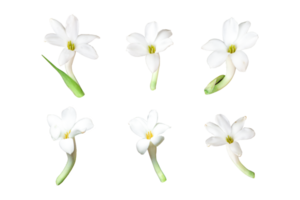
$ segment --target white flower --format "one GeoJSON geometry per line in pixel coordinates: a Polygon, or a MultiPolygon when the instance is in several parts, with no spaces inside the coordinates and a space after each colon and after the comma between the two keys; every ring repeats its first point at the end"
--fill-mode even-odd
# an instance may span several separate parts
{"type": "Polygon", "coordinates": [[[55,33],[50,33],[45,36],[45,41],[53,45],[59,46],[64,48],[59,57],[58,61],[59,65],[64,65],[73,58],[76,51],[86,57],[97,60],[98,56],[94,48],[88,44],[98,37],[99,40],[99,37],[95,35],[85,34],[78,35],[79,30],[79,26],[78,19],[72,14],[67,20],[66,24],[66,28],[59,22],[54,19],[50,19],[50,24],[52,28],[55,33]]]}
{"type": "Polygon", "coordinates": [[[156,71],[158,69],[160,62],[159,52],[161,52],[168,48],[169,46],[173,44],[172,40],[169,38],[172,34],[171,30],[164,29],[158,32],[158,27],[156,22],[151,22],[146,25],[145,32],[145,37],[142,35],[138,33],[133,33],[127,37],[127,41],[131,43],[127,46],[127,51],[133,56],[138,57],[142,56],[146,56],[146,62],[149,69],[152,73],[156,71]]]}
{"type": "Polygon", "coordinates": [[[157,123],[158,119],[158,115],[156,111],[152,109],[149,113],[147,121],[145,119],[137,117],[137,118],[132,119],[129,123],[131,129],[134,133],[142,138],[142,139],[138,141],[136,145],[137,149],[140,154],[144,154],[148,149],[150,142],[154,145],[157,146],[161,144],[163,142],[164,138],[164,137],[160,135],[170,128],[169,126],[161,123],[157,123]]]}
{"type": "Polygon", "coordinates": [[[215,124],[210,122],[205,125],[206,129],[214,136],[207,139],[206,142],[207,146],[217,146],[226,145],[235,155],[239,157],[242,155],[242,151],[238,142],[236,141],[241,140],[245,140],[253,138],[255,135],[255,131],[250,128],[243,128],[246,118],[247,117],[243,117],[239,118],[231,127],[230,124],[228,120],[224,115],[220,114],[216,116],[216,121],[218,125],[215,124]]]}
{"type": "Polygon", "coordinates": [[[53,140],[57,140],[60,139],[59,143],[62,150],[69,154],[72,154],[74,150],[74,145],[73,138],[79,134],[85,133],[89,129],[93,128],[93,124],[91,120],[87,118],[82,119],[76,122],[76,116],[77,118],[76,111],[71,107],[68,108],[64,110],[63,110],[61,114],[62,119],[55,115],[48,115],[47,119],[50,127],[50,133],[52,137],[53,140]]]}
{"type": "Polygon", "coordinates": [[[203,50],[213,51],[208,58],[207,61],[210,67],[213,68],[219,67],[221,65],[225,62],[229,55],[232,61],[232,62],[236,69],[242,72],[246,71],[249,62],[246,54],[242,50],[250,48],[254,46],[258,38],[257,34],[253,32],[248,32],[251,24],[247,21],[239,24],[232,18],[224,22],[223,29],[223,41],[217,39],[213,39],[209,41],[204,45],[202,47],[203,50]]]}

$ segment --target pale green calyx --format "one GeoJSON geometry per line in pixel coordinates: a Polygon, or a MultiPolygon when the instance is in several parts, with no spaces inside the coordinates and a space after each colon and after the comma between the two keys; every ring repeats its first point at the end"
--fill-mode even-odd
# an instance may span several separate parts
{"type": "Polygon", "coordinates": [[[74,51],[75,49],[75,44],[70,41],[68,41],[67,46],[69,50],[74,51]]]}
{"type": "Polygon", "coordinates": [[[151,45],[149,47],[148,45],[148,50],[150,54],[154,54],[156,51],[156,50],[155,46],[151,45]]]}
{"type": "Polygon", "coordinates": [[[228,53],[232,53],[231,54],[236,52],[236,46],[235,45],[231,45],[231,47],[230,45],[227,51],[228,53]]]}
{"type": "Polygon", "coordinates": [[[228,135],[226,138],[227,143],[228,143],[230,144],[234,142],[234,139],[228,135]]]}

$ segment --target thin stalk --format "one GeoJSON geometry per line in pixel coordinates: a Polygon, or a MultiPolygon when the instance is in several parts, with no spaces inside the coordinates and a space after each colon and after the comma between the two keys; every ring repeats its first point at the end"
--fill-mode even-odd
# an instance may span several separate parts
{"type": "MultiPolygon", "coordinates": [[[[152,74],[152,77],[150,85],[150,88],[153,92],[156,88],[158,77],[160,67],[160,63],[159,66],[157,70],[152,74]]],[[[159,59],[160,61],[160,58],[159,59]]]]}
{"type": "Polygon", "coordinates": [[[76,53],[77,52],[75,52],[73,57],[72,57],[70,61],[65,64],[66,73],[77,83],[79,84],[73,72],[72,67],[73,63],[76,53]]]}
{"type": "Polygon", "coordinates": [[[154,168],[161,182],[165,182],[167,180],[159,165],[157,161],[156,156],[157,147],[150,142],[149,149],[148,147],[148,152],[152,162],[154,168]]]}

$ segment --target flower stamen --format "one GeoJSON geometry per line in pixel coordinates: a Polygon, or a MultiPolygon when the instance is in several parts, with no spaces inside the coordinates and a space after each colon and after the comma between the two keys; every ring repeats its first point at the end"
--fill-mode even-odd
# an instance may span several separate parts
{"type": "Polygon", "coordinates": [[[236,52],[236,46],[235,45],[231,45],[230,47],[229,45],[228,52],[228,53],[232,53],[231,54],[236,52]]]}
{"type": "Polygon", "coordinates": [[[150,130],[146,135],[146,139],[150,140],[153,136],[152,132],[150,130]]]}
{"type": "Polygon", "coordinates": [[[234,142],[234,139],[228,135],[226,138],[226,141],[230,144],[234,142]]]}
{"type": "Polygon", "coordinates": [[[148,50],[150,54],[154,54],[156,51],[156,50],[155,46],[151,45],[149,47],[148,45],[148,50]]]}
{"type": "Polygon", "coordinates": [[[75,49],[75,44],[70,41],[68,41],[67,46],[69,50],[74,51],[75,49]]]}
{"type": "Polygon", "coordinates": [[[70,132],[71,134],[71,130],[70,130],[64,134],[63,139],[68,139],[69,137],[70,132]]]}

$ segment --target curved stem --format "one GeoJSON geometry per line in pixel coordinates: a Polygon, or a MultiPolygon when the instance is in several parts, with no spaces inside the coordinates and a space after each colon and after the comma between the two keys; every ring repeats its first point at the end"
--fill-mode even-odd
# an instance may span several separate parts
{"type": "Polygon", "coordinates": [[[73,167],[74,166],[76,161],[77,151],[76,145],[75,138],[72,138],[74,143],[74,150],[72,154],[67,154],[68,159],[67,163],[65,167],[61,173],[57,178],[56,180],[56,184],[59,185],[65,180],[71,171],[73,167]]]}
{"type": "Polygon", "coordinates": [[[72,67],[73,63],[76,53],[77,52],[75,52],[73,57],[72,57],[70,61],[65,64],[66,73],[77,83],[79,84],[73,72],[72,67]]]}
{"type": "Polygon", "coordinates": [[[156,90],[156,86],[159,72],[158,69],[152,74],[149,86],[150,90],[151,93],[156,94],[161,94],[156,90]]]}
{"type": "Polygon", "coordinates": [[[229,156],[234,163],[243,173],[249,177],[254,178],[255,178],[255,173],[247,169],[240,161],[238,157],[239,156],[237,156],[230,150],[229,145],[226,145],[227,151],[229,155],[229,156]]]}
{"type": "Polygon", "coordinates": [[[149,149],[148,147],[148,152],[152,162],[154,168],[161,182],[165,182],[167,180],[159,165],[157,161],[156,156],[157,147],[150,142],[149,149]]]}

